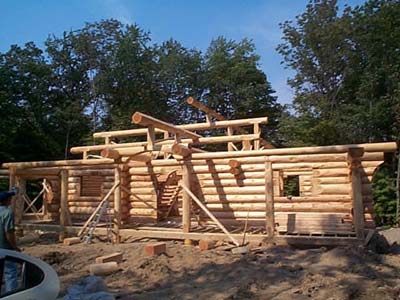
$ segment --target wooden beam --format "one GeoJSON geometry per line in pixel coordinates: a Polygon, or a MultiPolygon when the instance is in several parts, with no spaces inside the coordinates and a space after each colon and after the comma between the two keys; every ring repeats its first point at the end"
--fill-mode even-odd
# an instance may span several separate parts
{"type": "MultiPolygon", "coordinates": [[[[226,120],[224,116],[223,116],[211,109],[197,101],[191,97],[187,98],[187,103],[193,106],[206,113],[207,119],[207,121],[210,115],[220,121],[222,121],[226,120]]],[[[275,148],[272,144],[268,142],[261,138],[258,142],[258,147],[260,142],[261,142],[264,147],[268,149],[273,148],[275,148]]],[[[239,127],[236,130],[241,134],[246,134],[249,132],[239,127]]],[[[249,147],[248,147],[247,143],[243,143],[243,148],[247,151],[249,147]]],[[[259,129],[259,123],[254,123],[254,126],[258,126],[259,129]]],[[[258,133],[255,130],[254,133],[258,133]]]]}
{"type": "MultiPolygon", "coordinates": [[[[115,236],[115,238],[114,242],[118,244],[121,240],[120,236],[120,232],[122,221],[121,223],[122,219],[121,213],[122,215],[121,198],[121,188],[119,184],[114,190],[114,211],[113,228],[113,232],[115,236]]],[[[121,180],[121,174],[120,169],[121,168],[117,167],[114,170],[115,174],[114,175],[114,181],[116,182],[120,182],[121,180]]]]}
{"type": "Polygon", "coordinates": [[[386,143],[357,144],[329,146],[304,147],[272,149],[253,151],[218,152],[200,153],[196,153],[192,154],[192,159],[195,160],[199,159],[234,158],[252,156],[284,155],[293,155],[298,154],[302,155],[309,154],[321,154],[325,153],[329,154],[338,153],[347,153],[350,148],[359,147],[364,148],[365,152],[396,152],[397,146],[395,142],[390,142],[386,143]]]}
{"type": "Polygon", "coordinates": [[[187,137],[196,140],[202,136],[195,133],[168,123],[157,119],[147,115],[139,112],[135,112],[132,117],[132,121],[133,123],[138,124],[145,126],[149,126],[150,125],[163,130],[171,133],[180,135],[182,137],[187,137]]]}
{"type": "Polygon", "coordinates": [[[102,157],[111,159],[116,160],[120,158],[121,156],[120,154],[117,150],[109,148],[106,148],[102,150],[100,154],[102,157]]]}
{"type": "Polygon", "coordinates": [[[131,143],[111,144],[94,145],[90,146],[84,146],[72,147],[69,151],[73,154],[77,154],[87,151],[85,152],[92,151],[100,151],[104,149],[128,148],[135,149],[135,151],[144,151],[146,150],[147,142],[135,142],[131,143]]]}
{"type": "MultiPolygon", "coordinates": [[[[260,128],[259,124],[254,124],[253,127],[253,133],[256,134],[260,134],[260,128]]],[[[254,150],[259,150],[260,148],[260,140],[254,140],[254,150]]]]}
{"type": "Polygon", "coordinates": [[[16,225],[20,225],[23,217],[24,207],[24,201],[22,197],[26,192],[26,180],[23,178],[17,175],[16,180],[16,184],[19,190],[18,194],[15,196],[16,200],[15,205],[15,223],[16,225]]]}
{"type": "Polygon", "coordinates": [[[273,238],[275,230],[274,207],[274,203],[273,180],[273,173],[272,162],[268,160],[268,158],[267,157],[265,164],[265,191],[266,213],[266,230],[269,238],[273,238]]]}
{"type": "MultiPolygon", "coordinates": [[[[264,124],[268,123],[268,117],[260,117],[258,118],[253,118],[230,120],[218,121],[202,123],[184,124],[178,125],[174,125],[179,128],[193,131],[197,131],[215,129],[222,128],[247,126],[251,126],[255,124],[264,124]]],[[[147,129],[143,128],[138,129],[134,129],[100,132],[94,133],[93,136],[95,138],[111,138],[115,137],[122,138],[120,137],[139,136],[145,136],[147,133],[147,129]]],[[[164,134],[169,132],[156,128],[155,129],[155,133],[158,134],[162,133],[164,134]]],[[[164,136],[164,140],[168,138],[168,136],[164,136]]]]}
{"type": "MultiPolygon", "coordinates": [[[[233,134],[233,127],[229,126],[227,129],[227,136],[232,136],[233,134]]],[[[227,149],[227,151],[234,151],[234,147],[232,143],[233,142],[228,142],[227,149]]]]}
{"type": "MultiPolygon", "coordinates": [[[[143,229],[139,227],[135,229],[122,229],[120,232],[122,237],[131,238],[133,237],[138,238],[173,239],[180,240],[188,239],[197,240],[203,239],[218,240],[222,240],[226,239],[226,233],[220,233],[196,232],[183,233],[179,230],[170,229],[162,227],[155,227],[143,229]]],[[[284,242],[289,244],[300,245],[339,246],[360,245],[360,241],[353,237],[339,237],[303,236],[294,236],[280,235],[274,237],[273,241],[280,242],[284,242]]],[[[39,230],[53,232],[58,232],[61,230],[59,225],[28,223],[22,224],[23,229],[30,230],[39,230]]],[[[263,234],[253,234],[251,235],[247,235],[246,239],[251,242],[261,242],[269,237],[263,234]]],[[[66,229],[69,234],[77,234],[81,228],[77,226],[68,226],[66,229]]],[[[94,234],[107,234],[107,229],[97,227],[94,234]]],[[[238,239],[242,238],[243,234],[231,234],[234,238],[238,239]]]]}
{"type": "Polygon", "coordinates": [[[361,158],[364,152],[364,148],[357,147],[355,148],[349,148],[349,158],[350,168],[351,176],[350,174],[351,184],[351,192],[353,200],[353,223],[357,238],[364,241],[364,210],[362,190],[361,169],[361,158]]]}
{"type": "Polygon", "coordinates": [[[214,118],[217,120],[222,121],[226,119],[218,113],[212,109],[199,102],[192,97],[190,97],[186,100],[187,102],[187,103],[200,110],[204,112],[205,114],[214,118]]]}
{"type": "Polygon", "coordinates": [[[181,185],[183,189],[196,203],[213,221],[230,239],[236,246],[239,246],[240,244],[230,233],[222,224],[207,208],[191,191],[190,188],[183,184],[181,185]]]}
{"type": "MultiPolygon", "coordinates": [[[[186,233],[190,232],[191,226],[191,202],[190,195],[186,190],[183,192],[182,205],[182,220],[183,232],[186,233]]],[[[189,165],[189,159],[187,158],[183,160],[182,171],[182,181],[184,185],[190,189],[191,183],[191,173],[189,165]]]]}
{"type": "MultiPolygon", "coordinates": [[[[71,153],[77,154],[86,151],[100,151],[106,149],[110,149],[119,150],[122,156],[128,156],[132,153],[142,151],[146,151],[147,142],[136,142],[138,143],[105,144],[102,145],[84,146],[75,147],[71,148],[71,153]]],[[[243,140],[250,141],[256,140],[260,138],[260,136],[256,134],[249,134],[245,135],[222,136],[208,137],[200,137],[198,140],[194,141],[191,139],[182,139],[180,143],[185,144],[192,144],[196,145],[207,144],[226,143],[231,142],[242,142],[243,140]]],[[[171,145],[177,142],[173,139],[166,140],[162,140],[154,143],[154,148],[158,151],[158,147],[162,148],[161,147],[165,145],[171,145]]]]}
{"type": "Polygon", "coordinates": [[[3,163],[3,167],[27,168],[47,167],[51,167],[74,166],[94,165],[105,164],[110,164],[114,163],[114,160],[110,159],[87,159],[85,160],[68,160],[46,161],[24,162],[17,162],[3,163]]]}
{"type": "Polygon", "coordinates": [[[60,191],[61,189],[60,196],[60,223],[61,229],[59,237],[59,240],[62,241],[67,237],[67,234],[65,230],[65,227],[69,225],[68,222],[67,212],[68,208],[68,171],[66,170],[61,170],[60,175],[60,191]]]}
{"type": "Polygon", "coordinates": [[[171,149],[173,154],[181,156],[185,158],[191,155],[192,154],[192,150],[188,147],[181,144],[174,144],[171,149]]]}
{"type": "Polygon", "coordinates": [[[155,148],[156,137],[155,136],[155,129],[154,125],[150,124],[149,123],[147,130],[147,149],[150,150],[154,150],[155,148]]]}

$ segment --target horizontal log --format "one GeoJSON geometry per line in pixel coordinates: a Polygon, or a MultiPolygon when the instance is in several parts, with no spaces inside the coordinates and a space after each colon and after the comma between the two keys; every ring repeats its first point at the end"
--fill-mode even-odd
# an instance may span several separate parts
{"type": "MultiPolygon", "coordinates": [[[[226,128],[230,126],[235,127],[245,126],[249,126],[255,124],[265,124],[269,121],[267,117],[263,117],[259,118],[254,118],[244,119],[230,120],[211,122],[190,124],[176,125],[176,127],[180,128],[194,131],[203,130],[207,130],[221,128],[226,128]]],[[[106,138],[136,136],[145,136],[147,133],[147,129],[131,129],[129,130],[125,130],[102,132],[98,132],[93,134],[93,138],[106,138]]],[[[158,129],[154,129],[156,133],[163,133],[167,131],[158,129]]]]}
{"type": "Polygon", "coordinates": [[[314,188],[313,193],[316,195],[326,194],[331,195],[346,195],[350,194],[351,190],[351,185],[349,184],[326,184],[322,185],[322,184],[315,187],[314,188]]]}
{"type": "Polygon", "coordinates": [[[145,146],[147,145],[147,142],[134,142],[132,143],[125,143],[117,144],[119,143],[110,144],[94,145],[90,146],[86,146],[72,147],[69,151],[73,154],[77,154],[85,152],[96,151],[101,151],[107,148],[108,149],[114,149],[118,148],[119,149],[126,148],[130,148],[141,149],[141,151],[145,151],[146,150],[145,146]]]}
{"type": "Polygon", "coordinates": [[[350,183],[350,181],[349,176],[342,176],[340,177],[325,177],[315,178],[311,181],[313,181],[315,185],[328,184],[346,184],[350,183]]]}
{"type": "MultiPolygon", "coordinates": [[[[69,208],[68,208],[71,214],[92,214],[96,209],[96,207],[89,207],[73,206],[69,206],[69,208]]],[[[114,210],[113,208],[109,208],[107,214],[114,214],[114,210]]],[[[126,207],[121,207],[121,211],[124,212],[128,212],[129,209],[126,207]]]]}
{"type": "Polygon", "coordinates": [[[135,182],[140,181],[146,182],[151,181],[152,181],[152,176],[148,174],[144,174],[146,175],[130,175],[130,180],[135,182]]]}
{"type": "Polygon", "coordinates": [[[260,194],[264,195],[265,193],[265,186],[245,186],[243,187],[214,187],[202,188],[201,191],[203,195],[210,195],[229,194],[240,194],[251,195],[260,194]]]}
{"type": "Polygon", "coordinates": [[[396,143],[392,142],[382,143],[359,144],[343,145],[329,146],[309,147],[287,148],[275,149],[271,149],[255,151],[238,151],[224,152],[202,153],[196,153],[192,155],[192,159],[204,159],[227,158],[233,158],[251,156],[285,155],[296,154],[311,154],[334,153],[347,153],[350,148],[360,147],[364,148],[365,152],[394,152],[398,149],[396,143]]]}
{"type": "Polygon", "coordinates": [[[361,158],[362,161],[379,161],[383,162],[384,160],[384,153],[382,152],[365,152],[363,156],[361,158]]]}
{"type": "MultiPolygon", "coordinates": [[[[282,211],[285,209],[289,209],[295,211],[311,211],[315,209],[319,210],[324,209],[328,211],[332,211],[336,209],[346,209],[348,212],[352,207],[352,203],[348,202],[344,203],[340,202],[310,203],[306,202],[298,203],[282,203],[276,202],[274,205],[274,209],[277,211],[282,211]]],[[[251,211],[266,211],[266,204],[260,202],[258,203],[228,203],[230,204],[222,203],[206,203],[207,208],[208,208],[212,211],[224,211],[228,212],[235,211],[240,211],[244,212],[251,211]]]]}
{"type": "Polygon", "coordinates": [[[151,181],[132,181],[128,184],[133,188],[154,188],[154,183],[151,181]]]}
{"type": "Polygon", "coordinates": [[[131,208],[129,212],[131,216],[153,216],[157,215],[157,211],[153,209],[145,209],[133,208],[132,210],[131,208]]]}
{"type": "Polygon", "coordinates": [[[148,194],[140,195],[134,193],[129,196],[129,200],[132,202],[149,201],[157,202],[156,201],[156,195],[152,194],[153,195],[148,194]]]}
{"type": "Polygon", "coordinates": [[[77,176],[113,176],[114,174],[114,170],[112,169],[95,169],[93,170],[69,170],[68,174],[70,177],[77,176]]]}
{"type": "Polygon", "coordinates": [[[200,184],[202,188],[203,187],[236,187],[245,186],[265,186],[265,179],[222,179],[216,178],[218,179],[202,180],[200,184]]]}
{"type": "Polygon", "coordinates": [[[155,195],[156,193],[156,189],[155,191],[154,187],[148,188],[140,188],[132,186],[131,185],[130,191],[131,193],[135,195],[135,194],[140,195],[147,194],[151,194],[155,195]]]}
{"type": "Polygon", "coordinates": [[[202,136],[188,130],[177,127],[174,125],[168,123],[147,115],[139,112],[135,112],[132,116],[132,122],[136,124],[139,124],[143,126],[150,126],[148,125],[154,126],[154,127],[171,133],[180,135],[182,137],[187,137],[195,140],[202,136]]]}

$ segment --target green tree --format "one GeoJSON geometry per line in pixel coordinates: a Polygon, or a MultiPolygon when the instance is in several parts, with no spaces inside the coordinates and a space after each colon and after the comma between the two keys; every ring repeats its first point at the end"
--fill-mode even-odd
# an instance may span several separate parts
{"type": "Polygon", "coordinates": [[[290,132],[297,125],[305,126],[294,139],[294,143],[305,144],[351,143],[386,140],[398,137],[399,103],[399,80],[400,60],[398,50],[400,25],[399,21],[400,5],[398,1],[382,0],[373,0],[354,8],[347,7],[340,16],[336,0],[324,0],[322,1],[311,1],[304,13],[298,16],[295,22],[286,22],[282,24],[284,42],[278,48],[284,59],[286,66],[295,70],[296,74],[289,82],[295,92],[295,99],[291,108],[295,113],[292,119],[286,118],[282,124],[283,133],[290,132]],[[301,135],[304,130],[312,134],[301,135]]]}
{"type": "Polygon", "coordinates": [[[186,104],[186,99],[190,96],[200,99],[204,90],[204,69],[203,57],[199,51],[185,48],[178,42],[174,40],[168,40],[157,47],[156,53],[157,53],[156,59],[158,71],[157,81],[164,98],[167,99],[167,103],[169,108],[168,115],[168,121],[175,123],[188,123],[196,121],[200,118],[199,111],[186,104]]]}
{"type": "Polygon", "coordinates": [[[54,115],[53,106],[49,92],[49,88],[52,77],[52,72],[45,60],[42,50],[36,47],[31,41],[22,48],[15,45],[11,46],[10,50],[0,56],[0,109],[3,113],[3,117],[0,121],[0,144],[4,145],[0,151],[0,160],[27,160],[55,158],[60,152],[60,146],[53,140],[54,127],[49,126],[49,120],[54,115]]]}
{"type": "Polygon", "coordinates": [[[275,141],[275,131],[277,120],[281,111],[281,107],[278,103],[270,84],[267,80],[266,76],[259,68],[259,62],[260,58],[255,52],[255,47],[253,43],[247,39],[237,42],[220,37],[215,40],[213,40],[205,55],[205,90],[202,99],[208,106],[214,109],[222,115],[228,118],[241,118],[263,116],[268,116],[269,120],[268,131],[264,131],[264,136],[270,140],[275,141]]]}

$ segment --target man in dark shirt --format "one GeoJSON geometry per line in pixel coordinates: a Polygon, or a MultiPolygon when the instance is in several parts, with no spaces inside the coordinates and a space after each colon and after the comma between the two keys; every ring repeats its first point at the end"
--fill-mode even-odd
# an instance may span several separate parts
{"type": "MultiPolygon", "coordinates": [[[[17,247],[15,233],[14,215],[12,211],[9,207],[11,203],[12,196],[16,195],[18,191],[14,190],[10,192],[0,192],[0,248],[17,251],[21,250],[17,247]]],[[[16,263],[6,260],[4,266],[5,292],[9,292],[18,288],[18,272],[16,263]]]]}

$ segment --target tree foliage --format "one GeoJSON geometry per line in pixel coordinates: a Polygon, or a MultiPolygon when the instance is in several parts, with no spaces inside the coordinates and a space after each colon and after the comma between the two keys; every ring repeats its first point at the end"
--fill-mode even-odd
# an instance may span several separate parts
{"type": "Polygon", "coordinates": [[[354,8],[346,7],[341,15],[336,0],[311,1],[305,12],[297,17],[295,22],[286,22],[282,24],[284,42],[278,48],[284,59],[286,66],[295,70],[295,76],[288,81],[295,91],[295,98],[291,108],[295,113],[284,119],[281,127],[283,136],[290,134],[291,144],[316,144],[351,143],[397,139],[399,126],[399,105],[400,54],[399,50],[400,38],[400,2],[392,0],[372,0],[354,8]],[[299,122],[302,128],[295,128],[299,122]]]}
{"type": "Polygon", "coordinates": [[[126,25],[111,19],[87,24],[81,29],[64,33],[60,36],[50,36],[45,42],[45,49],[39,49],[32,41],[21,47],[14,45],[5,53],[0,54],[0,108],[6,117],[0,120],[0,161],[46,160],[70,157],[69,147],[93,142],[92,135],[94,131],[132,128],[131,117],[133,112],[140,111],[172,123],[198,122],[205,116],[185,103],[186,97],[191,96],[231,118],[269,115],[273,121],[265,134],[275,133],[277,117],[280,109],[269,83],[258,65],[259,58],[252,42],[246,39],[236,42],[221,37],[212,42],[206,53],[185,47],[177,41],[171,39],[160,44],[153,44],[150,35],[137,25],[126,25]]]}
{"type": "MultiPolygon", "coordinates": [[[[395,140],[399,142],[400,107],[400,2],[395,0],[371,0],[362,5],[353,8],[347,7],[340,13],[336,0],[314,0],[309,3],[305,12],[298,16],[295,21],[289,21],[280,25],[283,31],[283,41],[277,49],[282,56],[287,67],[295,70],[295,76],[288,81],[295,91],[295,98],[292,104],[282,116],[279,129],[283,143],[289,146],[340,144],[395,140]]],[[[378,223],[393,223],[396,206],[396,199],[393,167],[385,165],[374,177],[374,205],[378,223]]]]}

